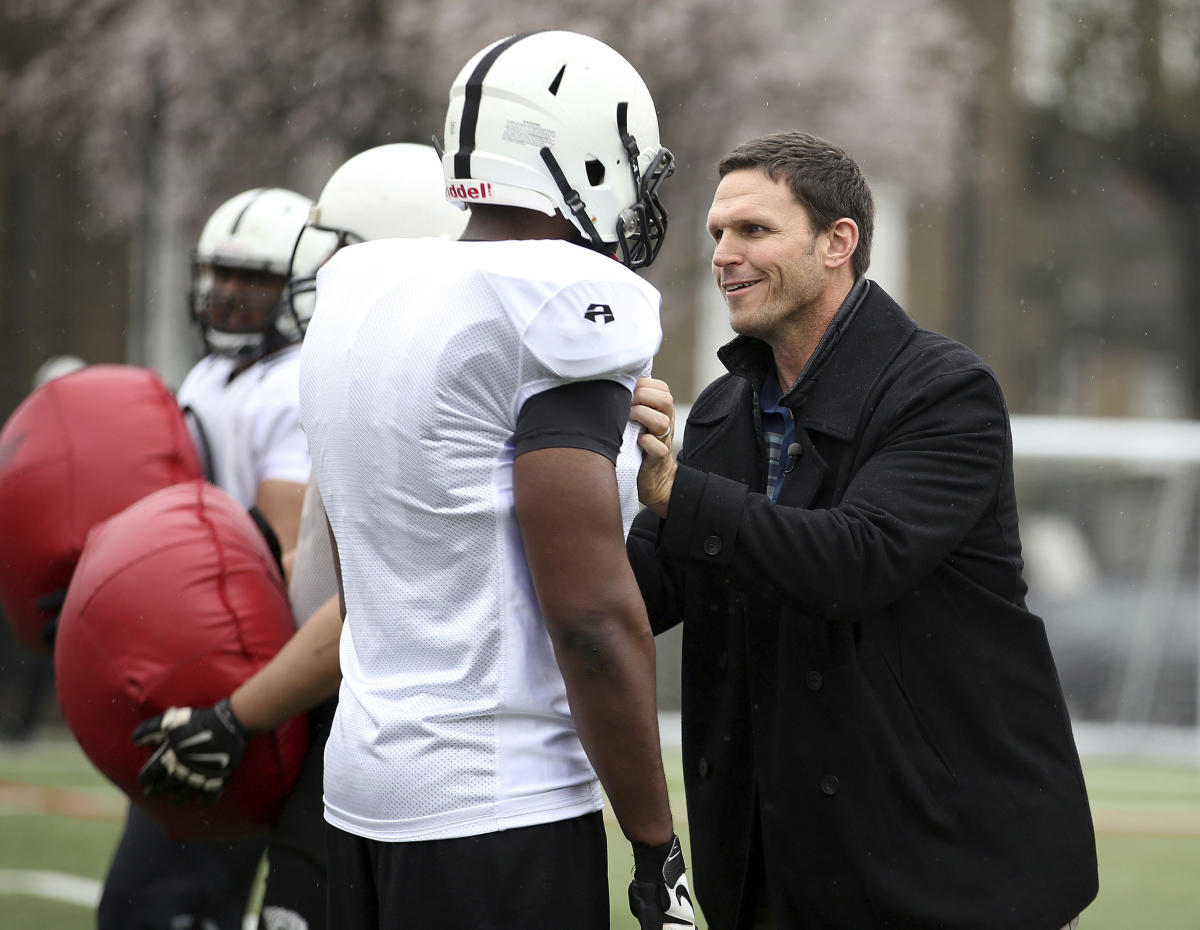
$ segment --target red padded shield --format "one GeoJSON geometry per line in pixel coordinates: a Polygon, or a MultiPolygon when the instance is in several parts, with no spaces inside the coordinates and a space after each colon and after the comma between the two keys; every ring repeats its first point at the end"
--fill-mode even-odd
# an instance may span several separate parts
{"type": "Polygon", "coordinates": [[[38,607],[40,600],[67,586],[91,527],[150,493],[179,482],[199,478],[203,475],[182,414],[174,399],[155,372],[147,368],[114,365],[89,367],[45,383],[25,399],[0,430],[0,605],[18,639],[31,649],[49,652],[50,644],[42,632],[58,610],[38,607]]]}
{"type": "Polygon", "coordinates": [[[129,737],[136,724],[173,706],[208,706],[226,696],[270,660],[295,630],[283,580],[262,536],[245,510],[224,491],[203,481],[191,481],[155,492],[97,527],[90,533],[63,607],[55,649],[57,690],[64,718],[88,759],[176,839],[233,837],[260,833],[274,821],[299,771],[309,738],[304,716],[250,739],[244,759],[218,801],[207,807],[173,805],[165,799],[146,799],[136,776],[152,749],[134,744],[129,737]]]}

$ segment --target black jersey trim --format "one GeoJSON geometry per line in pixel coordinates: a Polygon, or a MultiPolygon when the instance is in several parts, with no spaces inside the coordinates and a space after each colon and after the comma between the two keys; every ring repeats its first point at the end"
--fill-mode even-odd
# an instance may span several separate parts
{"type": "Polygon", "coordinates": [[[546,448],[579,448],[597,452],[615,463],[620,450],[632,402],[632,392],[614,380],[591,380],[566,384],[535,395],[525,402],[519,414],[513,437],[515,455],[546,448]]]}
{"type": "Polygon", "coordinates": [[[195,427],[199,442],[200,457],[203,462],[202,469],[206,480],[213,484],[217,484],[215,464],[207,431],[203,422],[196,410],[190,405],[183,405],[182,412],[185,420],[190,418],[195,427]]]}

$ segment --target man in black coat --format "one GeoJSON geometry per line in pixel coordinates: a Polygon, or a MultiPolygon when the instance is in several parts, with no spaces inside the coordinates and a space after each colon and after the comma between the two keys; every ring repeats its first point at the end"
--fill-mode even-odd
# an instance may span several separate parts
{"type": "Polygon", "coordinates": [[[1056,930],[1070,925],[1098,891],[1095,841],[1082,772],[1042,620],[1025,609],[1008,414],[996,376],[972,351],[948,338],[920,329],[878,285],[866,279],[874,206],[858,166],[839,148],[805,133],[787,132],[747,142],[725,157],[707,225],[715,243],[712,267],[737,337],[718,353],[729,372],[704,390],[690,411],[678,464],[669,449],[674,407],[667,384],[646,378],[635,393],[633,417],[645,427],[639,491],[646,508],[635,523],[628,548],[657,632],[683,621],[683,749],[696,892],[712,928],[1056,930]]]}

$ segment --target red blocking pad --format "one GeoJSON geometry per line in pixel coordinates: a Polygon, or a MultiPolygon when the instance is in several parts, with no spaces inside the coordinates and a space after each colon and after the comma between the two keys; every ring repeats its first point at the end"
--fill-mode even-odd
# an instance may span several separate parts
{"type": "Polygon", "coordinates": [[[307,747],[307,723],[303,715],[250,740],[242,763],[219,799],[208,807],[173,805],[168,799],[146,799],[136,776],[153,751],[130,740],[135,725],[173,706],[209,706],[227,695],[269,661],[295,631],[284,581],[260,532],[244,509],[221,489],[199,480],[158,490],[97,527],[89,535],[63,607],[55,649],[55,666],[59,700],[67,724],[91,762],[176,839],[239,837],[262,832],[274,821],[296,778],[307,747]]]}
{"type": "Polygon", "coordinates": [[[46,383],[27,397],[0,429],[0,607],[18,639],[30,649],[49,653],[51,645],[44,633],[58,607],[38,603],[67,587],[90,529],[146,495],[173,484],[203,476],[185,421],[173,396],[153,370],[135,366],[103,365],[88,367],[46,383]]]}

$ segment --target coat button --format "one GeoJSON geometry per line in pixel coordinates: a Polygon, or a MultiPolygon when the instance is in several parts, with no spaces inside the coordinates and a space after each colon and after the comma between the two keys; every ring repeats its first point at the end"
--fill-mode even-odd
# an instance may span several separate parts
{"type": "Polygon", "coordinates": [[[697,767],[698,774],[702,777],[707,777],[710,771],[710,765],[707,759],[703,757],[701,757],[698,762],[697,767]]]}
{"type": "Polygon", "coordinates": [[[711,535],[706,538],[703,543],[703,550],[707,555],[714,556],[720,553],[722,546],[721,539],[715,535],[711,535]]]}
{"type": "Polygon", "coordinates": [[[826,775],[821,778],[820,784],[822,792],[827,795],[831,796],[837,793],[840,785],[839,780],[836,776],[830,775],[826,775]]]}
{"type": "Polygon", "coordinates": [[[814,670],[807,673],[805,677],[805,681],[808,688],[812,691],[819,691],[823,686],[823,677],[821,673],[814,670]]]}

